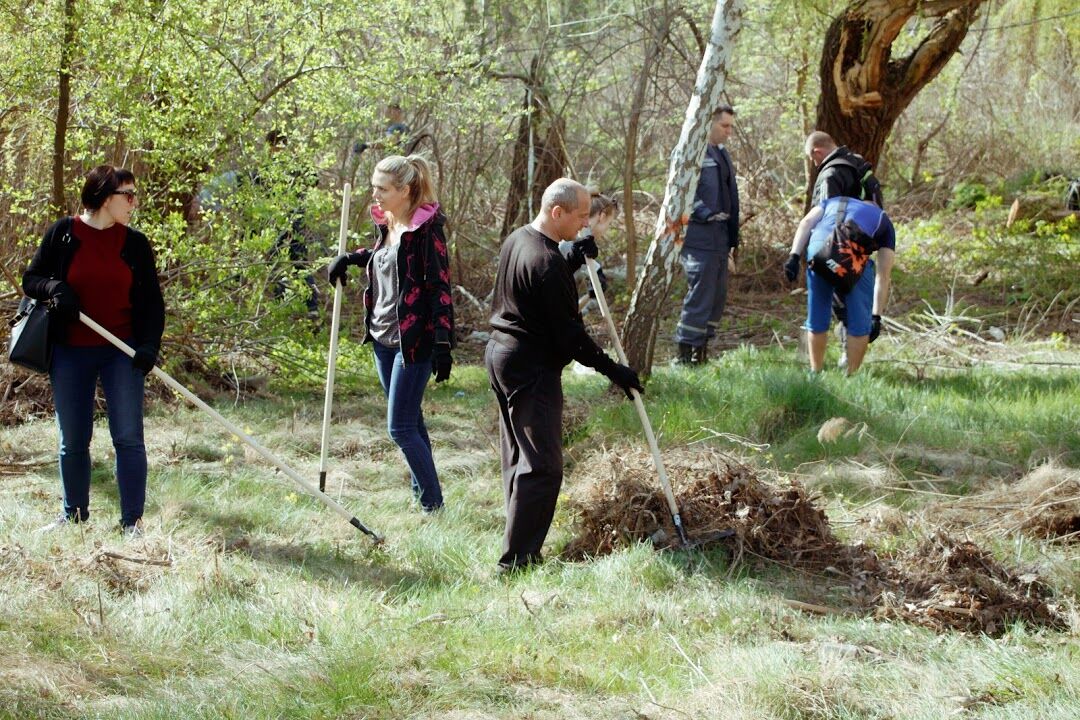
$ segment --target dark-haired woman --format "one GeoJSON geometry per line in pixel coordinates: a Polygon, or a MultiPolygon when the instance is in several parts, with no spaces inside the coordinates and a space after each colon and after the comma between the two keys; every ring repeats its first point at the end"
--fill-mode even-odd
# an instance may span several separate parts
{"type": "Polygon", "coordinates": [[[26,295],[50,303],[55,331],[50,377],[59,432],[59,461],[63,492],[63,513],[42,531],[89,519],[90,456],[95,390],[100,379],[106,403],[109,427],[115,451],[121,511],[120,524],[127,536],[141,536],[146,490],[147,464],[143,435],[144,379],[156,363],[164,325],[164,305],[152,249],[145,235],[127,226],[138,201],[134,175],[129,171],[102,164],[87,175],[80,195],[84,213],[57,221],[48,229],[22,281],[26,295]],[[78,320],[80,310],[137,350],[131,359],[78,320]]]}
{"type": "Polygon", "coordinates": [[[413,492],[426,513],[443,506],[443,497],[420,404],[429,378],[433,373],[438,384],[449,377],[452,364],[453,309],[449,281],[449,261],[443,228],[445,221],[434,192],[430,165],[420,155],[386,157],[376,165],[372,178],[372,217],[379,231],[373,248],[339,255],[329,267],[329,280],[346,282],[348,265],[366,266],[369,283],[364,293],[366,332],[365,340],[373,343],[377,371],[388,400],[387,415],[388,433],[402,451],[409,468],[413,492]]]}

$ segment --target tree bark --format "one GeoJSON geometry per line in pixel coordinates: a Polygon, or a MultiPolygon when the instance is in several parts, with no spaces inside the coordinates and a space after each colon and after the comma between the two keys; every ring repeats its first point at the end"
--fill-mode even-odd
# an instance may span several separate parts
{"type": "Polygon", "coordinates": [[[700,172],[700,164],[705,152],[711,113],[719,103],[726,80],[727,70],[735,40],[741,27],[744,8],[743,0],[717,0],[708,43],[696,78],[694,91],[687,108],[679,140],[671,159],[664,201],[659,212],[653,239],[648,249],[642,273],[632,298],[623,331],[623,342],[630,365],[646,375],[650,372],[660,317],[667,303],[675,276],[683,228],[688,220],[700,172]]]}
{"type": "Polygon", "coordinates": [[[65,192],[66,146],[66,134],[69,118],[71,67],[73,61],[76,25],[76,0],[64,0],[63,35],[58,76],[58,97],[53,146],[52,189],[52,198],[53,214],[61,214],[66,211],[65,192]]]}
{"type": "Polygon", "coordinates": [[[623,173],[623,203],[625,226],[626,260],[626,285],[634,285],[636,278],[637,238],[634,217],[633,195],[637,146],[641,118],[645,102],[648,86],[652,80],[651,73],[661,54],[672,20],[672,13],[665,8],[659,18],[652,14],[648,14],[642,28],[648,35],[644,48],[644,54],[642,66],[639,72],[629,115],[625,140],[625,151],[623,173]]]}
{"type": "Polygon", "coordinates": [[[960,47],[984,0],[855,0],[831,24],[826,34],[820,64],[821,94],[817,110],[816,129],[829,133],[840,144],[846,145],[876,165],[895,122],[922,88],[934,79],[960,47]],[[914,16],[934,21],[927,34],[909,55],[892,59],[892,44],[914,16]]]}

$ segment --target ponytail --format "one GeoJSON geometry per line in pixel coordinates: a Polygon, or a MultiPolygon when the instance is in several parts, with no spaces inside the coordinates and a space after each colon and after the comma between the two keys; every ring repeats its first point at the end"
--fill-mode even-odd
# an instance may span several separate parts
{"type": "Polygon", "coordinates": [[[433,175],[431,165],[422,155],[413,154],[408,156],[395,155],[384,158],[376,165],[375,170],[389,175],[392,179],[395,186],[399,188],[410,187],[411,212],[421,205],[438,202],[432,179],[433,175]]]}

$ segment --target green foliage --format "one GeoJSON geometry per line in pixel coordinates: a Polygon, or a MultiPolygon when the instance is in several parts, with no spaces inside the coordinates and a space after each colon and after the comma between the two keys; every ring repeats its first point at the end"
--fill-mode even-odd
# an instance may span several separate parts
{"type": "Polygon", "coordinates": [[[953,186],[952,195],[949,204],[950,209],[974,208],[979,203],[985,200],[989,197],[989,192],[985,184],[977,182],[972,182],[962,181],[953,186]]]}

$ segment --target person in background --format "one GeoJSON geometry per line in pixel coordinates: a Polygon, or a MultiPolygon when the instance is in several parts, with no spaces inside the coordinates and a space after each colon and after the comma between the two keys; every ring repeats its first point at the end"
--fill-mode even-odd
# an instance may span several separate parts
{"type": "MultiPolygon", "coordinates": [[[[613,198],[595,191],[590,191],[590,211],[588,225],[581,231],[580,238],[592,237],[598,244],[603,241],[607,231],[618,209],[618,204],[613,198]]],[[[595,289],[591,286],[591,282],[586,278],[585,282],[588,289],[587,294],[579,297],[579,308],[584,314],[595,295],[595,289]]],[[[606,293],[608,288],[607,278],[598,262],[597,273],[602,291],[606,293]]],[[[572,241],[564,241],[559,242],[560,253],[567,257],[571,250],[572,241]]]]}
{"type": "Polygon", "coordinates": [[[566,257],[559,252],[559,240],[573,240],[589,222],[590,196],[585,187],[570,179],[560,177],[543,192],[540,212],[530,224],[517,229],[502,242],[493,296],[491,323],[493,331],[485,352],[485,364],[500,411],[500,451],[507,519],[498,571],[504,574],[542,562],[541,550],[552,521],[563,476],[561,371],[572,360],[598,370],[631,397],[630,389],[643,390],[636,371],[609,358],[586,332],[580,313],[573,273],[598,251],[593,237],[579,239],[570,244],[566,257]]]}
{"type": "MultiPolygon", "coordinates": [[[[888,216],[875,203],[844,197],[828,198],[808,212],[798,226],[784,270],[789,283],[796,280],[800,265],[809,244],[820,245],[841,222],[853,222],[859,231],[872,238],[878,248],[876,269],[873,259],[868,261],[854,288],[840,295],[847,309],[846,370],[849,376],[855,373],[861,365],[869,344],[877,338],[881,330],[881,315],[887,303],[891,286],[891,272],[895,255],[895,230],[888,216]]],[[[808,312],[806,324],[808,334],[811,371],[818,374],[823,368],[835,288],[808,266],[806,275],[808,312]]]]}
{"type": "MultiPolygon", "coordinates": [[[[819,205],[826,199],[840,196],[866,200],[876,204],[883,209],[883,198],[880,185],[873,173],[872,165],[860,155],[851,151],[845,146],[839,146],[829,134],[822,131],[813,131],[807,137],[804,144],[804,153],[817,170],[811,197],[811,206],[819,205]]],[[[840,293],[833,293],[832,310],[838,321],[840,338],[845,347],[847,334],[846,307],[840,293]]],[[[840,368],[847,365],[846,351],[842,350],[839,362],[840,368]]]]}
{"type": "Polygon", "coordinates": [[[94,396],[99,379],[103,390],[116,459],[115,470],[119,490],[121,527],[128,536],[142,535],[147,478],[147,465],[143,424],[145,376],[156,364],[164,327],[165,310],[153,252],[147,237],[128,225],[139,201],[132,172],[104,164],[93,169],[86,177],[80,194],[84,213],[57,221],[46,232],[22,280],[26,295],[50,303],[55,330],[50,375],[59,434],[59,465],[63,491],[63,509],[57,520],[41,529],[49,530],[88,520],[91,465],[89,450],[93,430],[94,396]],[[136,349],[132,359],[78,320],[81,311],[136,349]]]}
{"type": "Polygon", "coordinates": [[[714,110],[694,201],[680,256],[687,282],[687,290],[675,334],[678,350],[677,363],[696,365],[706,362],[708,355],[707,344],[717,331],[726,303],[729,274],[732,270],[734,253],[739,243],[739,199],[733,163],[725,145],[733,132],[735,111],[728,104],[714,110]]]}
{"type": "Polygon", "coordinates": [[[365,267],[369,283],[364,292],[366,342],[372,342],[378,375],[387,398],[387,424],[389,435],[402,451],[410,471],[412,489],[424,512],[434,512],[445,503],[421,406],[428,379],[434,374],[436,383],[446,381],[451,374],[454,319],[447,246],[443,228],[446,221],[437,201],[429,163],[420,155],[386,157],[377,164],[371,178],[373,203],[370,212],[378,231],[373,247],[339,255],[329,266],[329,281],[346,285],[349,265],[365,267]]]}

